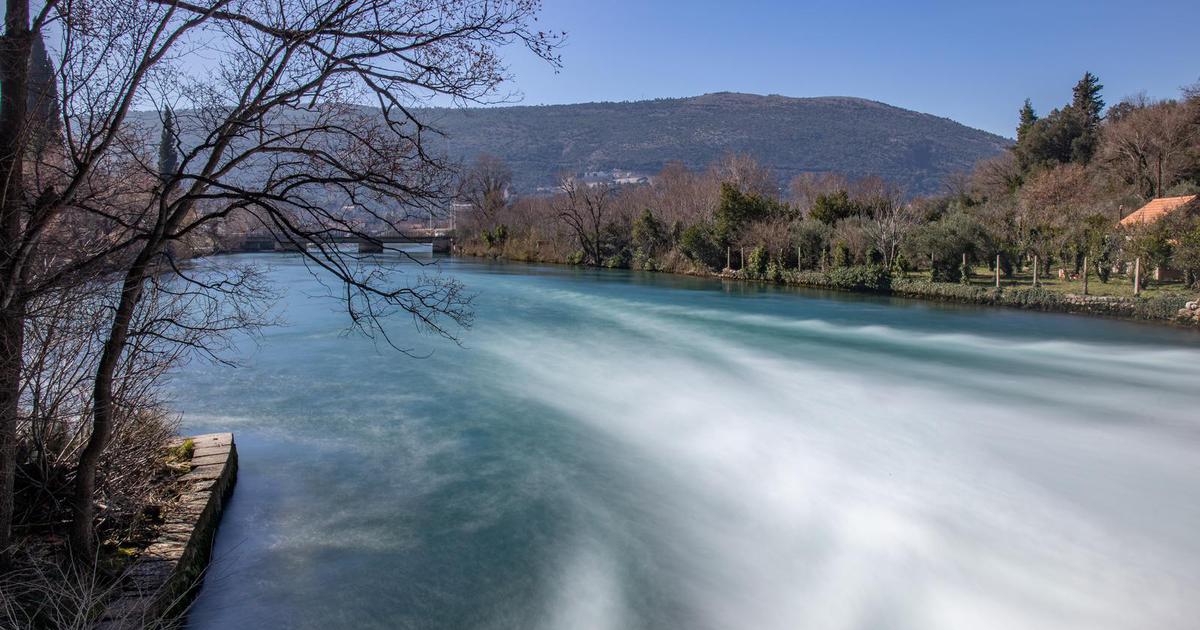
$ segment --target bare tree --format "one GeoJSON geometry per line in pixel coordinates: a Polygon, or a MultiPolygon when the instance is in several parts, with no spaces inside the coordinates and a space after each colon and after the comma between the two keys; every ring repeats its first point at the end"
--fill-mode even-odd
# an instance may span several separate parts
{"type": "Polygon", "coordinates": [[[779,183],[776,174],[768,167],[763,165],[750,155],[742,153],[730,153],[713,167],[722,182],[733,184],[742,193],[774,200],[779,198],[779,183]]]}
{"type": "Polygon", "coordinates": [[[497,223],[497,215],[507,206],[512,182],[512,171],[504,161],[497,157],[489,154],[482,154],[477,157],[462,179],[460,197],[470,205],[475,223],[482,227],[489,228],[497,223]]]}
{"type": "Polygon", "coordinates": [[[893,267],[905,241],[919,223],[919,213],[912,204],[906,203],[897,197],[877,207],[871,219],[866,223],[865,228],[867,234],[883,258],[883,263],[889,270],[893,267]]]}
{"type": "Polygon", "coordinates": [[[1133,107],[1119,118],[1105,126],[1101,146],[1101,157],[1109,170],[1145,197],[1160,197],[1185,173],[1194,154],[1200,150],[1200,111],[1184,103],[1167,101],[1133,107]]]}
{"type": "Polygon", "coordinates": [[[849,180],[843,175],[835,173],[803,173],[793,177],[789,183],[788,189],[790,202],[800,210],[802,214],[806,214],[819,195],[830,194],[843,190],[849,190],[850,184],[849,180]]]}
{"type": "Polygon", "coordinates": [[[995,157],[984,160],[977,164],[971,176],[971,189],[986,199],[999,199],[1010,196],[1018,190],[1023,182],[1023,172],[1017,159],[1012,151],[1007,151],[995,157]]]}
{"type": "MultiPolygon", "coordinates": [[[[453,339],[455,327],[470,324],[469,298],[456,282],[428,274],[402,283],[400,267],[377,264],[338,247],[339,237],[375,238],[382,232],[399,232],[404,218],[439,207],[453,197],[448,163],[429,149],[428,139],[438,132],[419,119],[413,106],[437,95],[463,103],[491,101],[507,76],[499,49],[515,42],[554,64],[558,36],[532,29],[539,0],[333,0],[316,4],[302,0],[197,0],[45,0],[31,16],[29,0],[8,0],[0,109],[0,170],[6,175],[0,228],[0,338],[5,364],[0,366],[0,403],[5,429],[0,437],[1,479],[11,489],[11,428],[16,421],[19,360],[24,308],[29,296],[92,269],[104,267],[120,286],[94,376],[92,431],[80,458],[76,480],[72,542],[81,557],[92,557],[95,472],[113,428],[115,377],[131,341],[131,328],[149,283],[164,275],[214,296],[238,296],[237,282],[188,273],[174,256],[172,247],[234,214],[250,217],[261,229],[296,247],[344,301],[354,327],[391,344],[382,319],[394,312],[407,313],[421,329],[453,339]],[[30,33],[51,27],[57,35],[64,159],[49,163],[48,187],[34,189],[21,180],[27,116],[12,94],[24,94],[30,33]],[[32,265],[47,258],[41,239],[72,215],[90,216],[105,236],[93,253],[31,273],[32,265]],[[157,120],[135,116],[135,109],[173,110],[178,134],[178,171],[172,175],[157,173],[157,120]],[[183,69],[184,58],[201,47],[204,67],[183,69]],[[146,176],[115,178],[108,175],[131,170],[146,176]],[[117,188],[96,186],[103,175],[117,188]]],[[[1,548],[6,544],[11,493],[0,487],[1,548]]]]}
{"type": "Polygon", "coordinates": [[[556,208],[559,218],[569,226],[583,251],[586,263],[598,266],[603,262],[603,231],[608,221],[610,199],[615,189],[607,183],[600,183],[592,185],[580,182],[573,177],[566,176],[560,179],[560,187],[564,195],[556,208]]]}

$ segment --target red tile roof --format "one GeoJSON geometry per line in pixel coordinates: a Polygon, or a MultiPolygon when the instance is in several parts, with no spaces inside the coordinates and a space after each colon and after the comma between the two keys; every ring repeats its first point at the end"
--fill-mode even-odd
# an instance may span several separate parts
{"type": "Polygon", "coordinates": [[[1154,199],[1133,213],[1121,219],[1120,224],[1124,226],[1130,226],[1142,223],[1152,223],[1157,221],[1167,214],[1180,207],[1195,201],[1200,195],[1182,196],[1154,199]]]}

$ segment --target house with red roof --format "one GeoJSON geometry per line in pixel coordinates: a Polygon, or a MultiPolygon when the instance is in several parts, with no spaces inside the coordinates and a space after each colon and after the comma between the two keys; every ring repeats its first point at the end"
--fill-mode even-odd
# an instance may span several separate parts
{"type": "MultiPolygon", "coordinates": [[[[1176,212],[1195,212],[1200,211],[1200,195],[1181,196],[1160,198],[1152,200],[1137,210],[1120,220],[1120,226],[1127,228],[1134,228],[1155,223],[1176,212]]],[[[1152,277],[1158,281],[1179,279],[1183,275],[1176,270],[1156,266],[1152,277]]]]}
{"type": "Polygon", "coordinates": [[[1152,200],[1131,214],[1121,219],[1120,224],[1125,227],[1133,227],[1140,224],[1147,224],[1156,222],[1175,211],[1195,203],[1200,199],[1200,194],[1183,196],[1160,198],[1152,200]]]}

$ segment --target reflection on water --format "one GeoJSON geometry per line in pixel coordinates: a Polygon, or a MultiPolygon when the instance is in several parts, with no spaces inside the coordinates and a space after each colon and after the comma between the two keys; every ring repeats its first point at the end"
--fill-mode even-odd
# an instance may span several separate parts
{"type": "Polygon", "coordinates": [[[1188,628],[1200,613],[1200,458],[1200,387],[1200,336],[1185,331],[1085,318],[924,304],[649,275],[447,261],[444,267],[478,293],[476,325],[458,347],[412,336],[411,343],[436,351],[428,360],[412,360],[339,333],[346,326],[335,304],[306,297],[311,278],[292,258],[267,258],[285,288],[288,327],[272,330],[238,370],[194,363],[177,380],[176,397],[190,431],[235,430],[242,458],[237,488],[217,540],[215,564],[192,613],[192,627],[570,628],[1188,628]]]}

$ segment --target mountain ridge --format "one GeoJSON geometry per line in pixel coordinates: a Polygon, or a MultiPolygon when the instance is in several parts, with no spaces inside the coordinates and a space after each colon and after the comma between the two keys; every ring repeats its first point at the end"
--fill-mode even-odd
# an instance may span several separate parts
{"type": "Polygon", "coordinates": [[[498,156],[512,166],[515,188],[522,193],[553,184],[559,173],[619,170],[653,174],[669,161],[679,161],[694,169],[703,168],[731,152],[749,153],[777,171],[782,185],[793,176],[805,172],[839,172],[854,178],[877,175],[904,187],[910,194],[935,193],[947,175],[970,169],[978,160],[998,154],[1012,143],[1009,139],[964,125],[951,119],[905,109],[879,101],[851,96],[794,97],[727,92],[718,92],[689,97],[547,105],[512,105],[466,108],[419,108],[429,124],[446,134],[442,147],[452,158],[469,161],[482,152],[498,156]]]}

